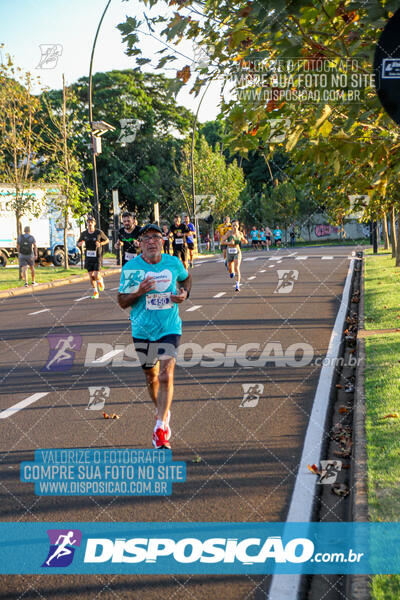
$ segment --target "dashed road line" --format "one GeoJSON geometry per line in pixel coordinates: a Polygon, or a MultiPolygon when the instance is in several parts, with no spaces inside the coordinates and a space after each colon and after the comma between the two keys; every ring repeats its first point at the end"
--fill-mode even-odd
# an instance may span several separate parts
{"type": "Polygon", "coordinates": [[[214,298],[219,298],[226,294],[226,292],[221,292],[217,293],[217,294],[212,297],[214,298]]]}
{"type": "Polygon", "coordinates": [[[192,312],[200,308],[201,308],[202,305],[196,305],[194,306],[193,306],[188,309],[186,309],[186,312],[192,312]]]}
{"type": "Polygon", "coordinates": [[[0,418],[4,419],[9,417],[26,407],[35,402],[46,396],[50,392],[46,392],[42,393],[36,393],[23,400],[12,406],[0,412],[0,418]]]}
{"type": "Polygon", "coordinates": [[[330,260],[334,258],[333,256],[323,256],[322,255],[321,260],[330,260]]]}
{"type": "Polygon", "coordinates": [[[78,302],[85,299],[91,298],[91,296],[87,295],[89,296],[85,296],[74,300],[76,302],[78,302]]]}
{"type": "Polygon", "coordinates": [[[304,260],[308,259],[308,256],[299,256],[294,259],[296,260],[304,260]]]}
{"type": "Polygon", "coordinates": [[[34,315],[49,311],[51,309],[47,308],[44,308],[46,309],[42,309],[34,312],[28,313],[30,315],[34,315]]]}
{"type": "Polygon", "coordinates": [[[124,349],[115,349],[102,356],[95,360],[90,363],[92,365],[97,365],[102,364],[106,362],[110,359],[114,357],[122,352],[124,352],[124,349]]]}
{"type": "Polygon", "coordinates": [[[248,280],[252,280],[256,278],[256,276],[252,276],[248,277],[248,280]]]}

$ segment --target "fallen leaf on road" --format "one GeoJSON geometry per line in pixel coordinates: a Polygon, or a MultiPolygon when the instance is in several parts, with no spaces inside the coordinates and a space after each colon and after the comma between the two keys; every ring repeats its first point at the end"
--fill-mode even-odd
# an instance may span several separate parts
{"type": "Polygon", "coordinates": [[[320,472],[316,464],[310,465],[308,464],[307,466],[308,470],[312,472],[314,474],[319,475],[320,473],[320,472]]]}
{"type": "Polygon", "coordinates": [[[110,417],[107,413],[103,412],[102,414],[103,414],[104,419],[109,419],[110,417]]]}
{"type": "Polygon", "coordinates": [[[196,456],[192,461],[194,463],[198,463],[202,461],[200,460],[202,460],[200,456],[196,456]]]}
{"type": "Polygon", "coordinates": [[[395,412],[397,413],[390,413],[382,417],[382,419],[395,418],[399,418],[399,413],[395,412]]]}
{"type": "Polygon", "coordinates": [[[349,491],[348,486],[342,483],[335,483],[333,484],[332,485],[331,490],[335,495],[343,497],[349,495],[349,491]]]}
{"type": "Polygon", "coordinates": [[[348,408],[344,406],[340,406],[339,409],[339,413],[342,414],[346,414],[350,412],[348,408]]]}
{"type": "Polygon", "coordinates": [[[113,413],[110,418],[113,419],[119,419],[120,417],[120,416],[114,413],[113,413]]]}
{"type": "Polygon", "coordinates": [[[338,384],[337,383],[336,388],[341,389],[344,387],[340,384],[338,384]]]}

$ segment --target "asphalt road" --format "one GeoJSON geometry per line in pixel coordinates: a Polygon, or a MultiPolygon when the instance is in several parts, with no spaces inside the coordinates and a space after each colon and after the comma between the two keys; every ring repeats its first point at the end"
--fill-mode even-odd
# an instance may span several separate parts
{"type": "MultiPolygon", "coordinates": [[[[155,412],[147,394],[141,369],[129,364],[130,325],[127,312],[120,309],[116,300],[119,276],[106,277],[106,288],[99,301],[90,301],[88,282],[0,300],[1,349],[0,354],[0,412],[36,394],[38,399],[17,412],[4,413],[0,421],[0,521],[173,521],[285,521],[320,368],[314,361],[326,353],[347,273],[351,249],[335,247],[246,253],[242,264],[242,292],[236,293],[220,259],[199,260],[192,271],[193,287],[190,299],[181,306],[186,363],[176,367],[175,390],[171,422],[173,459],[187,462],[187,482],[174,484],[171,497],[63,497],[35,496],[32,484],[19,482],[20,461],[32,460],[35,448],[150,448],[155,412]],[[60,371],[48,364],[50,338],[56,335],[70,339],[76,350],[70,370],[60,371]],[[110,388],[103,410],[120,415],[119,420],[105,420],[99,410],[87,410],[92,386],[110,388]],[[293,290],[289,280],[279,292],[278,270],[294,271],[293,290]],[[204,354],[206,344],[220,343],[218,364],[204,354]],[[261,360],[267,344],[275,362],[261,360]],[[246,351],[247,363],[236,356],[246,351]],[[105,355],[104,363],[89,364],[105,355]],[[248,388],[256,393],[252,398],[245,395],[248,388]],[[259,366],[249,363],[259,358],[259,366]]],[[[1,577],[0,598],[9,599],[155,599],[264,599],[269,577],[209,576],[14,576],[1,577]]]]}

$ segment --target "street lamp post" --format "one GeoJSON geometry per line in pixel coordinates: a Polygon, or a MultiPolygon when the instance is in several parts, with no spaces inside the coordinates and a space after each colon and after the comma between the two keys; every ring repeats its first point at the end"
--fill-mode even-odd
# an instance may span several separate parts
{"type": "Polygon", "coordinates": [[[96,221],[100,228],[100,207],[98,191],[97,169],[96,160],[96,141],[93,132],[93,117],[92,94],[92,71],[94,54],[98,36],[105,14],[112,0],[108,0],[107,4],[104,10],[98,25],[93,43],[90,61],[89,74],[89,90],[88,94],[89,104],[89,118],[92,152],[93,180],[93,205],[96,221]]]}

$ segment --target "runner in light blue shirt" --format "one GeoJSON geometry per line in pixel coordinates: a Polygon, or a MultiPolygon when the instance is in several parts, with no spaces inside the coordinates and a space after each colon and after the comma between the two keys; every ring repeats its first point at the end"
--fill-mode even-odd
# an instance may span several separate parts
{"type": "Polygon", "coordinates": [[[141,365],[145,372],[147,387],[151,398],[156,408],[156,423],[153,433],[153,444],[156,449],[171,448],[170,442],[171,432],[169,425],[173,391],[175,361],[182,331],[182,323],[177,306],[190,296],[191,278],[179,258],[162,253],[163,243],[162,231],[157,224],[148,224],[140,230],[140,242],[142,249],[142,254],[128,261],[122,269],[118,298],[118,302],[121,308],[131,308],[132,335],[135,349],[141,365]]]}

